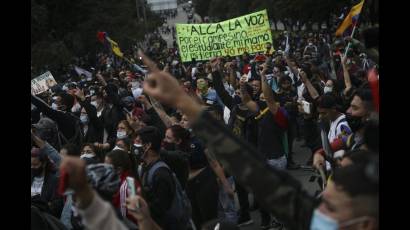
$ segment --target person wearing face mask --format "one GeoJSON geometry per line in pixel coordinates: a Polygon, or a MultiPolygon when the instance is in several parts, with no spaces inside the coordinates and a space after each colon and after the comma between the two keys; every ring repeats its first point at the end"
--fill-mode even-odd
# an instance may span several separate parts
{"type": "Polygon", "coordinates": [[[314,42],[310,39],[307,45],[304,50],[303,55],[309,55],[307,54],[317,53],[318,51],[317,46],[312,43],[314,42]]]}
{"type": "Polygon", "coordinates": [[[116,146],[116,141],[121,140],[128,138],[130,138],[132,139],[135,135],[133,128],[132,128],[127,120],[123,120],[119,122],[117,128],[116,137],[115,137],[108,139],[106,143],[99,143],[97,142],[94,144],[97,149],[104,150],[114,149],[116,146]]]}
{"type": "Polygon", "coordinates": [[[201,78],[197,80],[197,92],[198,96],[202,99],[205,104],[212,105],[219,105],[222,109],[224,106],[221,100],[215,90],[209,87],[208,82],[208,80],[203,78],[201,78]]]}
{"type": "Polygon", "coordinates": [[[132,163],[130,158],[130,154],[124,151],[118,149],[110,152],[106,154],[104,163],[112,165],[114,169],[120,177],[120,186],[116,193],[114,194],[112,203],[116,209],[120,211],[122,217],[127,218],[136,224],[138,224],[135,218],[131,216],[126,208],[126,200],[129,195],[128,181],[125,179],[128,177],[133,177],[134,179],[136,191],[141,188],[138,178],[133,175],[132,170],[132,163]]]}
{"type": "MultiPolygon", "coordinates": [[[[218,59],[211,59],[211,66],[213,70],[212,75],[215,90],[222,101],[225,105],[231,111],[228,122],[228,126],[233,130],[235,130],[234,133],[241,137],[246,139],[252,144],[256,146],[256,129],[255,122],[250,118],[254,117],[252,113],[242,102],[241,97],[241,93],[239,89],[236,90],[235,94],[232,98],[224,87],[222,81],[222,77],[221,70],[218,63],[218,59]]],[[[248,84],[245,86],[246,90],[249,95],[253,95],[254,89],[248,84]]],[[[259,82],[255,82],[256,85],[259,82]]]]}
{"type": "Polygon", "coordinates": [[[112,151],[117,150],[123,151],[127,153],[129,153],[128,154],[130,161],[130,167],[129,172],[131,176],[137,178],[138,176],[138,174],[137,173],[139,164],[138,159],[139,161],[137,154],[132,154],[132,150],[135,150],[135,146],[134,148],[131,148],[131,141],[133,141],[129,138],[123,138],[125,139],[120,139],[116,141],[115,146],[112,151]]]}
{"type": "Polygon", "coordinates": [[[32,202],[41,202],[46,204],[51,214],[58,218],[60,217],[63,207],[63,201],[62,197],[57,194],[58,182],[58,178],[56,175],[56,169],[53,163],[49,159],[45,153],[44,153],[38,148],[33,147],[31,151],[31,198],[32,202]]]}
{"type": "Polygon", "coordinates": [[[378,205],[379,195],[378,170],[368,170],[368,166],[374,169],[377,163],[369,164],[365,167],[361,165],[353,165],[337,169],[329,182],[322,195],[322,200],[318,208],[316,205],[317,201],[301,189],[301,185],[285,171],[267,167],[253,157],[255,150],[242,140],[234,137],[227,128],[208,113],[204,111],[199,104],[177,87],[177,82],[169,74],[159,71],[147,57],[140,53],[144,62],[151,71],[150,79],[157,83],[153,85],[145,85],[144,89],[151,96],[158,100],[165,102],[187,114],[189,119],[193,124],[194,131],[214,153],[217,158],[227,163],[225,167],[246,186],[254,189],[254,193],[257,200],[261,201],[261,205],[281,221],[287,229],[294,229],[298,230],[307,229],[315,230],[330,229],[342,229],[371,230],[379,229],[379,209],[378,205]],[[229,145],[222,144],[229,143],[229,145]]]}
{"type": "Polygon", "coordinates": [[[98,119],[97,114],[97,110],[85,97],[83,90],[77,90],[75,94],[81,108],[80,118],[82,130],[84,137],[84,142],[90,143],[101,142],[103,141],[103,126],[102,121],[98,119]]]}
{"type": "MultiPolygon", "coordinates": [[[[122,108],[121,101],[118,94],[118,87],[114,83],[106,81],[107,76],[103,77],[102,73],[97,73],[96,76],[99,81],[103,86],[101,92],[97,93],[95,99],[93,96],[91,100],[94,101],[96,99],[98,107],[97,110],[97,116],[102,122],[104,126],[103,143],[110,142],[112,145],[114,140],[116,139],[118,123],[122,120],[126,119],[124,112],[122,108]]],[[[104,149],[110,149],[110,147],[105,146],[104,149]]]]}
{"type": "Polygon", "coordinates": [[[117,140],[125,139],[126,138],[132,137],[136,134],[134,134],[134,130],[132,128],[129,124],[127,120],[123,120],[119,122],[117,132],[117,140]]]}
{"type": "MultiPolygon", "coordinates": [[[[228,93],[224,88],[222,83],[220,71],[217,67],[218,67],[216,58],[211,60],[211,65],[215,67],[212,75],[214,82],[214,86],[216,91],[222,100],[225,105],[230,109],[230,116],[228,122],[228,126],[234,135],[244,140],[248,141],[251,145],[256,146],[257,142],[257,123],[255,122],[254,115],[242,102],[241,95],[241,91],[238,89],[235,93],[235,97],[230,97],[228,93]]],[[[242,226],[247,225],[253,223],[250,214],[250,207],[248,197],[248,191],[235,180],[235,186],[237,193],[240,206],[238,224],[238,226],[242,226]]],[[[253,88],[249,84],[245,84],[246,90],[249,95],[253,95],[253,88]]]]}
{"type": "Polygon", "coordinates": [[[278,95],[280,104],[282,106],[285,108],[289,116],[289,128],[287,133],[288,141],[288,145],[289,151],[287,157],[287,169],[298,169],[300,166],[294,162],[293,157],[293,142],[296,136],[296,129],[298,109],[297,106],[297,95],[296,91],[292,86],[292,81],[290,77],[286,75],[282,75],[279,79],[278,83],[279,87],[278,95]]]}
{"type": "Polygon", "coordinates": [[[61,104],[61,97],[59,96],[53,96],[51,100],[52,104],[51,103],[51,108],[55,110],[59,110],[59,108],[61,104]]]}
{"type": "Polygon", "coordinates": [[[66,93],[60,93],[59,95],[61,98],[61,103],[59,107],[59,110],[55,110],[48,106],[45,102],[35,95],[31,95],[31,100],[32,104],[36,106],[43,114],[51,119],[57,123],[59,134],[58,136],[60,144],[61,145],[68,143],[74,143],[80,145],[83,141],[83,135],[81,131],[80,123],[80,119],[72,114],[71,109],[74,103],[74,97],[66,93]]]}
{"type": "Polygon", "coordinates": [[[96,164],[101,162],[101,161],[96,154],[96,152],[93,144],[89,143],[84,143],[86,144],[83,144],[81,153],[80,158],[84,160],[85,160],[87,165],[90,164],[96,164]]]}
{"type": "Polygon", "coordinates": [[[344,100],[343,99],[344,97],[342,92],[340,92],[339,88],[339,84],[334,80],[332,79],[328,79],[325,83],[325,85],[323,89],[324,94],[330,94],[335,98],[336,102],[336,103],[339,107],[340,111],[346,111],[347,109],[350,105],[344,100]]]}
{"type": "Polygon", "coordinates": [[[338,111],[337,107],[336,100],[331,94],[325,94],[320,97],[318,101],[318,105],[319,119],[324,122],[330,122],[330,128],[328,132],[328,141],[331,143],[337,138],[341,136],[347,136],[352,133],[345,115],[338,111]]]}
{"type": "Polygon", "coordinates": [[[361,164],[354,164],[337,169],[333,175],[333,179],[330,181],[322,195],[322,201],[318,207],[314,210],[310,225],[310,230],[333,229],[378,229],[379,225],[378,220],[379,216],[378,207],[378,183],[373,182],[366,171],[366,167],[361,164]],[[343,208],[346,211],[342,212],[343,208]]]}
{"type": "MultiPolygon", "coordinates": [[[[216,178],[205,154],[205,150],[199,139],[197,138],[186,129],[179,125],[175,125],[166,130],[166,142],[171,142],[176,150],[186,154],[187,160],[187,164],[186,177],[183,178],[183,182],[186,187],[187,194],[191,202],[192,208],[192,215],[193,221],[198,228],[206,221],[217,217],[217,204],[218,190],[216,178]]],[[[182,177],[186,175],[181,173],[182,177]]]]}
{"type": "Polygon", "coordinates": [[[131,139],[127,137],[127,138],[122,139],[118,139],[115,144],[115,146],[113,150],[117,150],[118,149],[124,151],[128,153],[130,152],[130,149],[131,139]]]}
{"type": "MultiPolygon", "coordinates": [[[[261,72],[262,90],[261,99],[256,102],[251,100],[245,89],[246,82],[242,78],[240,82],[242,99],[242,100],[247,107],[255,114],[255,119],[258,125],[257,144],[258,151],[263,162],[270,167],[280,170],[285,170],[287,166],[286,148],[285,141],[286,133],[288,129],[288,116],[286,111],[280,104],[278,96],[274,93],[268,84],[266,74],[268,66],[264,65],[261,72]]],[[[260,211],[261,215],[261,228],[266,229],[270,228],[274,224],[279,227],[281,224],[273,220],[269,212],[261,207],[260,211]]]]}
{"type": "Polygon", "coordinates": [[[140,155],[143,161],[141,170],[140,170],[139,175],[141,179],[142,191],[142,195],[149,205],[151,214],[154,221],[163,229],[179,229],[175,224],[170,224],[174,221],[168,212],[170,209],[176,192],[174,183],[176,183],[173,178],[172,171],[167,167],[157,167],[161,164],[166,164],[160,157],[161,143],[162,139],[158,129],[152,126],[147,126],[138,130],[136,139],[142,146],[143,153],[140,155]],[[152,181],[148,181],[148,177],[152,177],[152,181]]]}
{"type": "Polygon", "coordinates": [[[186,148],[180,148],[179,145],[186,146],[188,142],[185,138],[176,138],[180,136],[174,134],[184,134],[184,136],[189,137],[191,135],[189,131],[183,128],[179,125],[173,125],[167,129],[165,134],[165,138],[163,139],[162,144],[160,155],[162,160],[170,167],[172,171],[174,171],[178,180],[181,185],[182,189],[185,190],[189,174],[189,155],[186,148]]]}
{"type": "MultiPolygon", "coordinates": [[[[346,112],[346,120],[352,132],[351,134],[340,138],[336,138],[333,142],[330,142],[330,146],[332,151],[334,152],[341,149],[350,150],[361,149],[366,148],[365,138],[366,124],[369,120],[374,110],[372,99],[371,91],[368,89],[360,89],[355,93],[352,101],[349,108],[346,112]]],[[[315,152],[314,157],[314,166],[317,168],[323,167],[325,163],[325,154],[322,148],[315,152]]]]}

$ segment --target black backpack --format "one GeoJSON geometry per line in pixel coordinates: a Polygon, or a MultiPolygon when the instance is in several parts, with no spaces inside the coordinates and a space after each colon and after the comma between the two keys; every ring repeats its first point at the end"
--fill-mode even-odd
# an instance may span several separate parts
{"type": "Polygon", "coordinates": [[[189,157],[187,153],[177,150],[173,151],[161,151],[160,156],[161,156],[161,160],[163,160],[175,174],[183,190],[185,190],[189,175],[189,157]]]}
{"type": "Polygon", "coordinates": [[[165,168],[171,173],[175,187],[175,194],[171,206],[166,213],[167,227],[169,224],[172,229],[185,230],[191,228],[192,207],[189,199],[185,192],[182,188],[176,176],[169,167],[164,161],[158,161],[149,169],[145,177],[144,182],[144,186],[151,190],[154,175],[156,171],[160,168],[165,168]]]}
{"type": "Polygon", "coordinates": [[[82,132],[80,124],[81,122],[79,118],[70,113],[66,113],[68,114],[75,120],[75,124],[74,129],[75,127],[75,132],[74,136],[69,139],[66,138],[60,130],[59,132],[58,126],[57,124],[58,139],[60,147],[66,144],[74,144],[80,146],[82,145],[84,137],[82,132]]]}

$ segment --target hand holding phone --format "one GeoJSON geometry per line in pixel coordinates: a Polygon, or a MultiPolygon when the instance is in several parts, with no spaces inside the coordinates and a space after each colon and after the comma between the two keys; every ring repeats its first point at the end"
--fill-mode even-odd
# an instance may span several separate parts
{"type": "MultiPolygon", "coordinates": [[[[127,181],[127,185],[129,189],[130,195],[132,197],[136,196],[136,193],[135,182],[134,178],[130,177],[128,177],[126,179],[127,181]]],[[[136,203],[136,208],[139,209],[140,207],[140,205],[138,201],[136,203]]]]}

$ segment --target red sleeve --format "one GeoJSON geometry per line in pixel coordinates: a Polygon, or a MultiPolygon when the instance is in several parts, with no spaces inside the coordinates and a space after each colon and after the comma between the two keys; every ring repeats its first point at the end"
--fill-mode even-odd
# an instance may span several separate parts
{"type": "Polygon", "coordinates": [[[343,144],[344,146],[342,139],[340,138],[335,138],[333,142],[331,143],[330,144],[331,149],[334,153],[335,152],[339,150],[343,149],[343,144]]]}
{"type": "Polygon", "coordinates": [[[288,127],[288,120],[282,108],[279,108],[277,112],[274,116],[274,119],[278,126],[283,129],[287,129],[288,127]]]}

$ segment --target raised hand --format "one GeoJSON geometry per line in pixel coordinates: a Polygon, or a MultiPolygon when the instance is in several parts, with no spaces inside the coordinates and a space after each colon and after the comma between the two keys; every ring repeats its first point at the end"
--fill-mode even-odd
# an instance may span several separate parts
{"type": "Polygon", "coordinates": [[[147,67],[148,67],[149,73],[144,83],[143,88],[146,93],[156,99],[170,106],[175,107],[177,106],[177,101],[186,94],[181,87],[178,82],[173,76],[166,72],[159,70],[154,62],[146,56],[139,50],[139,54],[142,58],[142,60],[147,67]]]}

